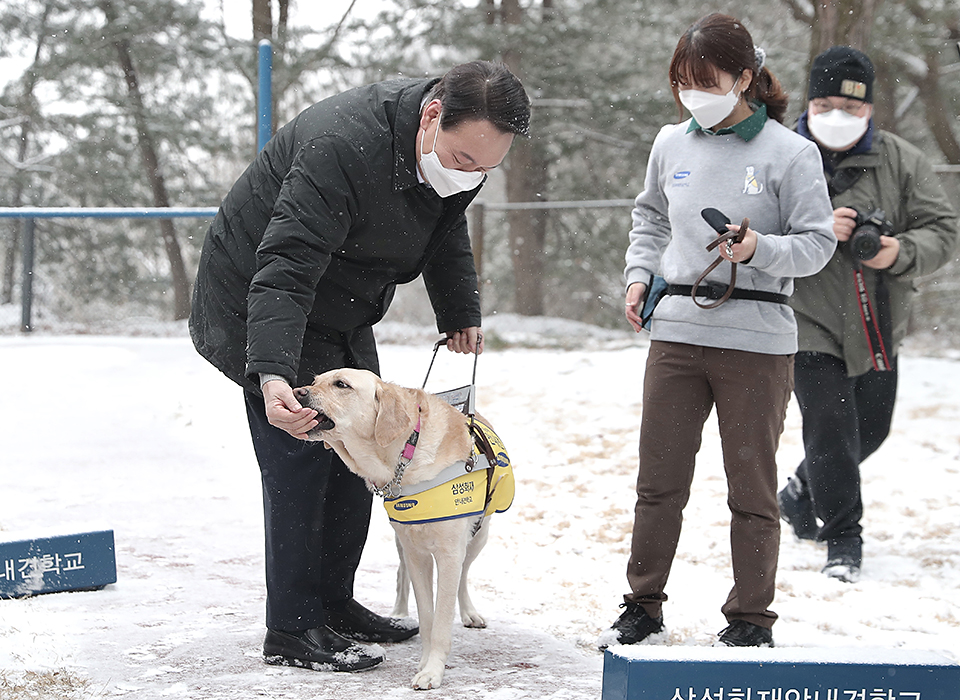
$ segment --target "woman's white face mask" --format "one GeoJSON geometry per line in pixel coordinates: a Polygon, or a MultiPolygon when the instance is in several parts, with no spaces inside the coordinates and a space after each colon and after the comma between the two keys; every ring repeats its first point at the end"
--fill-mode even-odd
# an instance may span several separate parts
{"type": "Polygon", "coordinates": [[[718,124],[731,114],[739,101],[740,95],[735,93],[736,82],[728,93],[721,95],[700,90],[692,89],[679,91],[679,98],[684,107],[690,112],[700,126],[709,129],[718,124]]]}
{"type": "Polygon", "coordinates": [[[811,134],[825,147],[832,150],[842,150],[853,146],[861,139],[868,129],[869,121],[869,114],[859,117],[848,113],[841,109],[834,109],[830,111],[814,114],[808,112],[807,123],[811,134]]]}
{"type": "Polygon", "coordinates": [[[484,177],[484,173],[480,171],[472,172],[467,172],[444,167],[441,162],[436,152],[436,145],[440,127],[441,112],[438,116],[432,151],[428,154],[423,151],[424,145],[425,129],[421,136],[421,155],[420,166],[424,177],[440,197],[445,198],[461,192],[474,189],[480,185],[484,177]]]}

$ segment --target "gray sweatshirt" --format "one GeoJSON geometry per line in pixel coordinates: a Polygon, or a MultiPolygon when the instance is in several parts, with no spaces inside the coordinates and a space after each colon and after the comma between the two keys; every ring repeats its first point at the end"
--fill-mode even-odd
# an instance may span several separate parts
{"type": "MultiPolygon", "coordinates": [[[[644,190],[636,199],[625,270],[626,286],[637,282],[648,283],[652,274],[659,273],[670,284],[691,285],[719,254],[704,249],[718,235],[702,218],[701,209],[715,207],[737,225],[747,216],[758,238],[756,252],[749,262],[738,264],[736,287],[791,295],[794,278],[816,274],[830,259],[837,244],[832,228],[833,218],[820,156],[816,145],[769,118],[758,133],[747,141],[735,133],[709,134],[698,130],[688,131],[691,122],[664,126],[656,137],[648,163],[644,190]]],[[[716,309],[699,309],[689,296],[664,296],[653,316],[651,339],[769,354],[791,354],[797,351],[797,328],[791,308],[785,304],[731,298],[716,309]]],[[[727,286],[730,277],[731,263],[724,261],[706,279],[727,286]]]]}

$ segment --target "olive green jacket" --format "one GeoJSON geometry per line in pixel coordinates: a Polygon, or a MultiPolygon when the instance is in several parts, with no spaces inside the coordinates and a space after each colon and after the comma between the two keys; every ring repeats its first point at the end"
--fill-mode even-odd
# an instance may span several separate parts
{"type": "MultiPolygon", "coordinates": [[[[878,275],[883,275],[889,293],[892,339],[887,339],[886,355],[893,357],[906,334],[917,279],[934,272],[952,258],[958,242],[958,224],[955,213],[927,159],[919,149],[893,134],[876,130],[869,152],[845,157],[837,166],[833,178],[843,169],[862,168],[864,172],[852,187],[832,197],[833,208],[852,207],[865,215],[879,206],[900,242],[900,251],[894,264],[886,270],[876,271],[864,266],[863,271],[870,297],[875,306],[878,275]]],[[[825,268],[814,276],[796,279],[791,302],[798,325],[799,351],[820,352],[844,359],[849,376],[857,376],[874,369],[855,286],[853,259],[846,244],[841,244],[825,268]]]]}

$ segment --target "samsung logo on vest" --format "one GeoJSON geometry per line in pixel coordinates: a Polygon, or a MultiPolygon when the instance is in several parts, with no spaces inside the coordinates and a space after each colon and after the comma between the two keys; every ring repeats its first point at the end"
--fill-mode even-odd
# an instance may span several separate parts
{"type": "Polygon", "coordinates": [[[677,171],[673,176],[673,180],[682,180],[690,176],[691,172],[689,171],[677,171]]]}
{"type": "Polygon", "coordinates": [[[411,509],[417,506],[418,502],[419,501],[411,499],[398,502],[393,505],[394,509],[399,511],[403,511],[411,509]]]}

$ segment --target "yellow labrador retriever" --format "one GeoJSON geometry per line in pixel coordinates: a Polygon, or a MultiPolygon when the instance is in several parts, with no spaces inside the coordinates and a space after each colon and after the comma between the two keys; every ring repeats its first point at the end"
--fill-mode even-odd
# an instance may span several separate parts
{"type": "Polygon", "coordinates": [[[318,426],[308,433],[309,439],[323,441],[338,454],[351,471],[364,478],[373,492],[384,497],[400,550],[397,599],[393,615],[407,615],[407,580],[412,583],[419,615],[422,650],[419,670],[411,682],[415,689],[439,688],[451,646],[452,625],[458,600],[462,623],[469,628],[487,626],[471,601],[467,584],[468,570],[488,539],[488,519],[483,514],[506,510],[513,498],[513,481],[505,451],[493,432],[497,469],[473,469],[478,454],[464,414],[433,394],[388,383],[367,370],[337,369],[317,376],[312,385],[294,390],[300,404],[318,411],[318,426]],[[433,596],[433,560],[437,565],[437,600],[433,596]],[[421,505],[433,509],[416,514],[421,505]]]}

